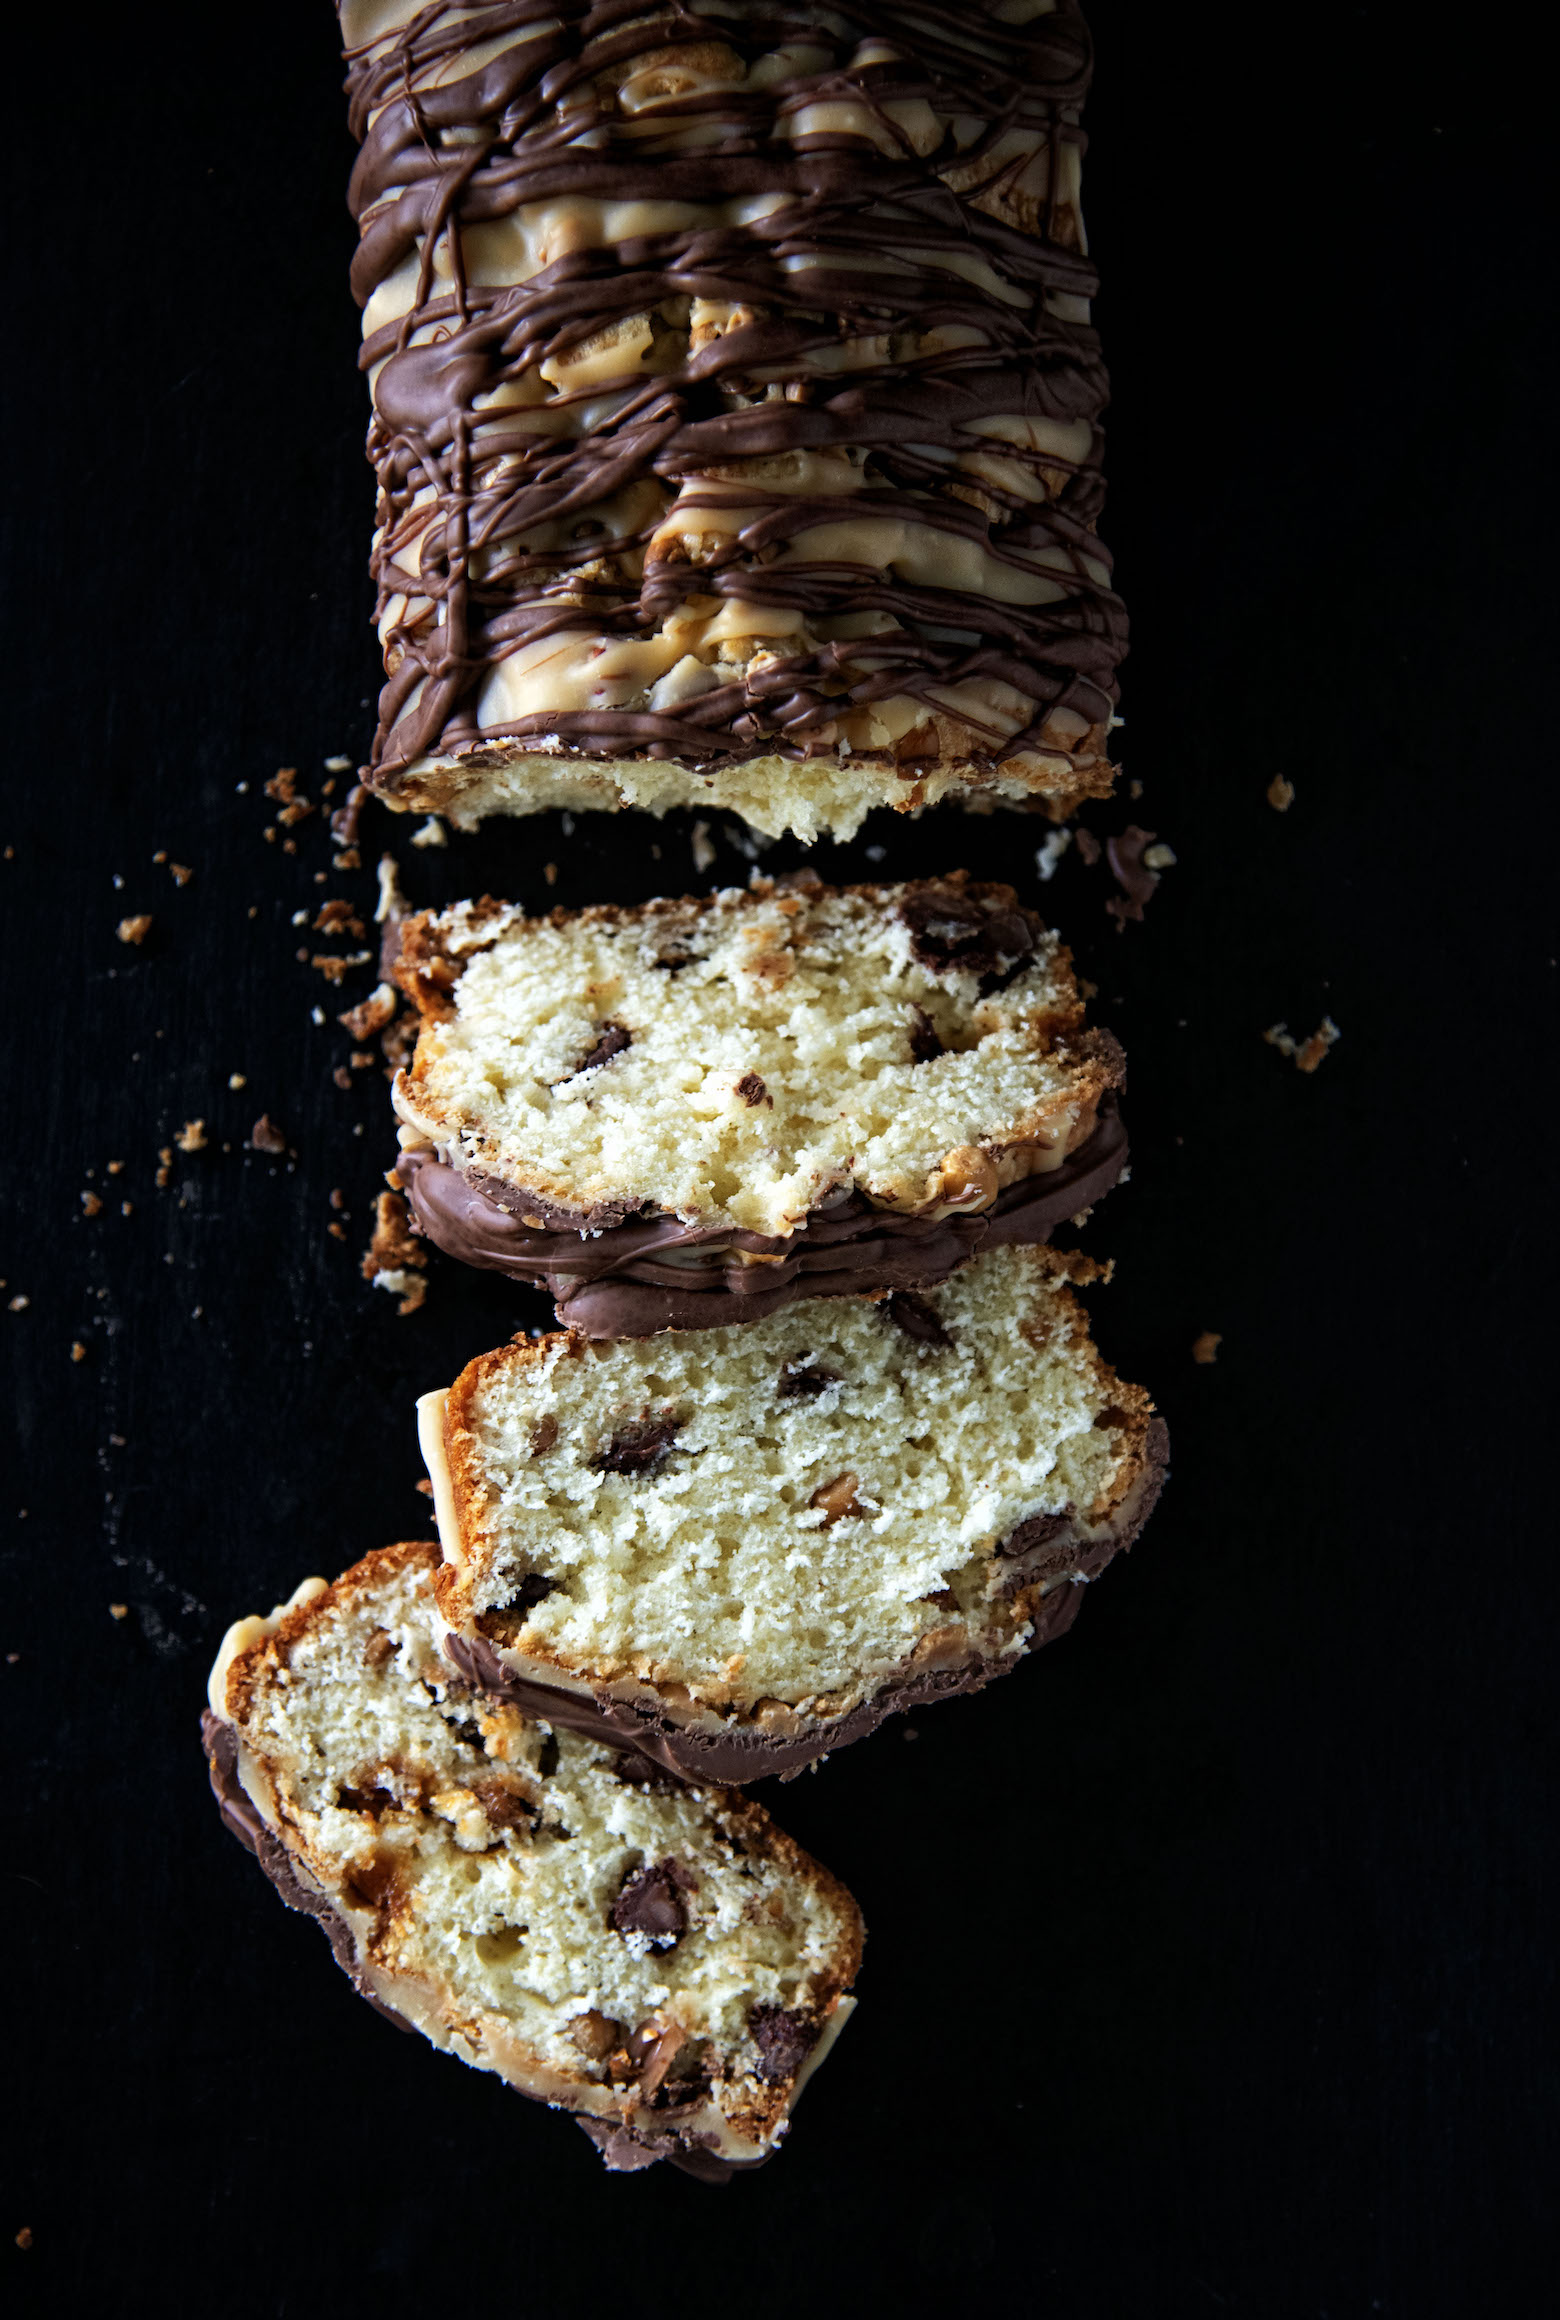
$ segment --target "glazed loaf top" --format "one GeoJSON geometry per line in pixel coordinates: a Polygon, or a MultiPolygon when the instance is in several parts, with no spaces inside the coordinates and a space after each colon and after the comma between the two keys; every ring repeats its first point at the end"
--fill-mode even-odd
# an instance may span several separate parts
{"type": "Polygon", "coordinates": [[[1104,749],[1125,625],[1094,530],[1101,499],[1099,415],[1105,400],[1078,197],[1088,38],[1071,0],[820,7],[797,0],[513,0],[475,9],[344,0],[352,124],[363,145],[351,185],[379,497],[375,568],[387,671],[372,778],[386,792],[415,791],[437,763],[564,758],[729,771],[740,763],[824,770],[898,803],[970,786],[1070,800],[1109,785],[1104,749]]]}

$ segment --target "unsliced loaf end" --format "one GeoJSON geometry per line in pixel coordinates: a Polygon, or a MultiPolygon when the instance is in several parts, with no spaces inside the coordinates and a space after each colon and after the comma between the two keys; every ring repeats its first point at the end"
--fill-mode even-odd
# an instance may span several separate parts
{"type": "Polygon", "coordinates": [[[799,2090],[848,2014],[862,1931],[854,1901],[755,1805],[717,1790],[677,1788],[649,1765],[477,1695],[439,1652],[431,1589],[437,1546],[411,1542],[371,1553],[330,1587],[312,1580],[267,1620],[247,1619],[229,1632],[212,1673],[205,1737],[216,1793],[230,1827],[253,1849],[290,1904],[318,1917],[362,1994],[448,2051],[579,2119],[613,2169],[636,2169],[662,2159],[713,2178],[772,2154],[799,2090]]]}
{"type": "Polygon", "coordinates": [[[1096,1353],[1068,1282],[1100,1269],[1044,1250],[996,1250],[925,1295],[815,1302],[742,1327],[602,1346],[572,1333],[512,1344],[469,1365],[449,1392],[424,1402],[422,1430],[446,1557],[435,1586],[457,1664],[554,1716],[644,1750],[689,1777],[752,1778],[797,1768],[905,1707],[983,1684],[1071,1621],[1080,1588],[1137,1534],[1163,1482],[1167,1440],[1146,1393],[1117,1379],[1096,1353]]]}

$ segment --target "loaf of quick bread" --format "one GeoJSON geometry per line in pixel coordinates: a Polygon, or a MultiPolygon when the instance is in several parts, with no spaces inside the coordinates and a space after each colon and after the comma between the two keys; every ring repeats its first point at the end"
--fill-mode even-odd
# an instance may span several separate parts
{"type": "Polygon", "coordinates": [[[873,806],[913,810],[938,800],[1039,805],[1057,814],[1111,786],[1108,741],[1127,629],[1098,526],[1106,379],[1089,308],[1096,285],[1081,218],[1082,107],[1092,56],[1075,0],[974,0],[960,9],[858,0],[697,0],[625,10],[341,0],[352,128],[362,145],[350,187],[378,499],[373,561],[385,675],[369,782],[391,805],[473,819],[549,808],[725,806],[767,832],[852,834],[873,806]]]}

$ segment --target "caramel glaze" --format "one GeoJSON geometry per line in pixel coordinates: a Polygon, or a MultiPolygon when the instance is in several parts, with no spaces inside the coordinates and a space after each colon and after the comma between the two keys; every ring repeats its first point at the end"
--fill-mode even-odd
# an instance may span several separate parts
{"type": "MultiPolygon", "coordinates": [[[[890,752],[907,782],[947,750],[950,729],[975,768],[1104,733],[1125,642],[1125,617],[1096,537],[1105,375],[1085,304],[1096,287],[1074,194],[1091,45],[1074,0],[1020,23],[1036,0],[846,0],[825,10],[796,0],[509,0],[459,11],[438,1],[347,53],[352,128],[362,143],[348,198],[361,229],[352,287],[390,317],[365,329],[379,498],[374,567],[387,672],[370,776],[378,787],[427,753],[471,755],[498,739],[586,756],[662,756],[698,768],[760,753],[832,755],[850,709],[898,696],[922,714],[890,752]],[[730,602],[800,613],[808,625],[675,707],[615,702],[478,721],[482,686],[506,657],[559,632],[643,639],[689,604],[713,614],[730,602]],[[871,514],[930,529],[938,559],[983,550],[986,576],[961,587],[901,577],[893,566],[793,548],[799,533],[871,514]],[[646,345],[603,385],[545,387],[540,369],[637,316],[646,345]],[[801,452],[848,459],[860,481],[843,492],[775,488],[731,465],[801,452]],[[1074,456],[971,431],[989,418],[1074,423],[1074,456]],[[692,212],[666,229],[618,239],[599,205],[654,202],[692,212]],[[663,519],[736,501],[743,519],[694,546],[663,519]],[[525,274],[545,204],[564,205],[563,253],[525,274]],[[1008,721],[979,716],[994,687],[1008,689],[1008,721]],[[510,257],[492,255],[506,219],[510,257]]],[[[344,37],[386,14],[346,0],[344,37]]]]}

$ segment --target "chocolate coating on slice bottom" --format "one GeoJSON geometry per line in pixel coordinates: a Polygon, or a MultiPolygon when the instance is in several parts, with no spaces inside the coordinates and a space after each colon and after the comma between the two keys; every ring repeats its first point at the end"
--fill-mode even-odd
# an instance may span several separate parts
{"type": "Polygon", "coordinates": [[[681,1780],[700,1785],[739,1785],[770,1776],[792,1777],[824,1755],[870,1733],[891,1716],[979,1690],[1047,1642],[1067,1632],[1079,1612],[1085,1583],[1099,1575],[1116,1553],[1130,1547],[1156,1505],[1168,1468],[1168,1430],[1157,1416],[1148,1423],[1139,1480],[1109,1523],[1089,1535],[1068,1519],[1055,1531],[1052,1518],[1021,1526],[1001,1552],[1013,1561],[1005,1593],[1069,1573],[1079,1574],[1040,1598],[1032,1613],[1032,1632],[1022,1651],[990,1656],[973,1651],[964,1660],[933,1668],[904,1668],[844,1715],[815,1718],[806,1730],[782,1734],[721,1721],[712,1713],[699,1722],[675,1719],[651,1689],[632,1699],[615,1698],[605,1689],[585,1694],[513,1671],[487,1636],[446,1634],[443,1650],[466,1680],[526,1714],[638,1755],[681,1780]]]}
{"type": "Polygon", "coordinates": [[[592,1338],[634,1337],[762,1319],[801,1298],[921,1289],[941,1282],[985,1247],[1037,1243],[1113,1187],[1127,1163],[1127,1136],[1114,1093],[1105,1094],[1092,1135],[1056,1169],[1006,1186],[986,1212],[937,1219],[888,1213],[855,1194],[816,1212],[787,1239],[727,1227],[686,1225],[674,1216],[584,1216],[569,1230],[525,1221],[537,1208],[532,1195],[492,1178],[473,1178],[425,1150],[405,1153],[397,1166],[418,1230],[459,1261],[508,1275],[552,1294],[560,1321],[592,1338]]]}

